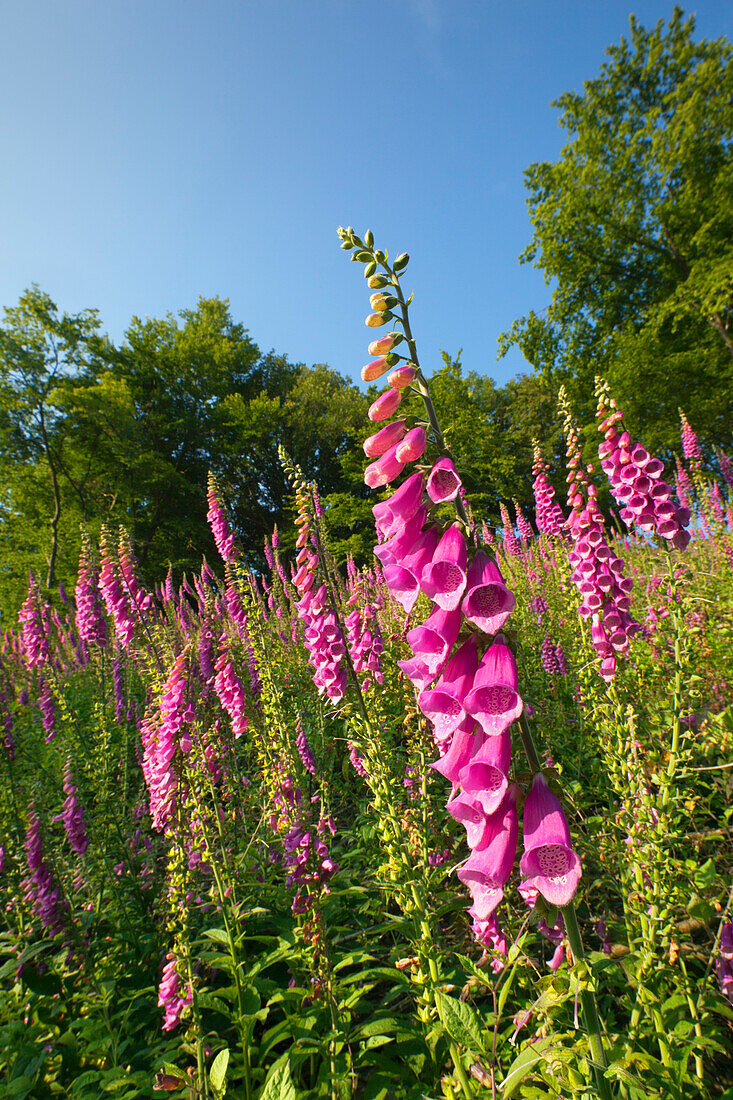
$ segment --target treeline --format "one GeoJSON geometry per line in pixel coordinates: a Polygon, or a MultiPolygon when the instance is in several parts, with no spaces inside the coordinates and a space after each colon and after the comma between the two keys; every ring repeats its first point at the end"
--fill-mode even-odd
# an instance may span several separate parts
{"type": "MultiPolygon", "coordinates": [[[[3,616],[14,616],[32,567],[49,589],[74,582],[82,529],[96,537],[103,525],[122,525],[130,531],[141,566],[150,578],[160,578],[171,565],[176,575],[200,566],[201,556],[216,557],[206,515],[206,479],[211,470],[221,485],[248,562],[256,567],[262,559],[264,539],[277,523],[287,544],[291,522],[291,493],[277,457],[280,445],[316,480],[333,528],[337,555],[363,557],[371,545],[370,493],[363,484],[360,441],[371,398],[327,366],[291,363],[285,355],[260,350],[221,299],[200,299],[196,307],[161,319],[132,319],[118,347],[102,332],[97,310],[62,314],[48,294],[33,286],[6,312],[0,331],[0,446],[4,486],[0,501],[0,535],[3,547],[0,583],[3,616]]],[[[496,516],[499,502],[517,496],[527,506],[531,498],[531,438],[552,422],[552,391],[541,379],[526,377],[498,388],[489,377],[463,370],[459,359],[446,356],[434,379],[434,392],[455,449],[470,476],[470,497],[482,516],[496,516]]]]}

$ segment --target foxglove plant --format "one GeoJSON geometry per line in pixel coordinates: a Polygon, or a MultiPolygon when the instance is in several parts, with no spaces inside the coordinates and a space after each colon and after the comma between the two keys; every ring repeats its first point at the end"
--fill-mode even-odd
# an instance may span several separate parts
{"type": "Polygon", "coordinates": [[[581,598],[579,613],[582,618],[591,620],[591,643],[601,659],[599,673],[608,683],[616,676],[617,656],[626,656],[631,638],[640,630],[640,625],[630,613],[630,595],[634,582],[624,574],[624,561],[613,553],[605,538],[604,519],[596,500],[597,492],[589,477],[592,467],[586,471],[582,464],[578,432],[572,417],[565,389],[561,387],[559,393],[559,405],[564,418],[568,460],[568,501],[571,511],[566,526],[573,537],[573,546],[567,557],[573,570],[572,577],[581,598]]]}
{"type": "Polygon", "coordinates": [[[546,473],[547,466],[542,457],[539,443],[535,440],[533,444],[533,469],[536,524],[540,533],[558,539],[564,537],[565,519],[561,506],[554,500],[555,491],[549,483],[546,473]]]}
{"type": "Polygon", "coordinates": [[[83,535],[75,592],[76,616],[76,623],[80,638],[87,644],[95,644],[102,649],[107,643],[107,625],[103,610],[98,574],[93,567],[91,559],[91,547],[88,537],[83,535]]]}
{"type": "MultiPolygon", "coordinates": [[[[442,756],[433,766],[453,783],[448,810],[465,826],[471,854],[458,873],[471,892],[473,903],[470,913],[480,934],[498,935],[494,925],[486,926],[500,900],[514,864],[518,831],[517,801],[519,788],[508,780],[511,752],[508,729],[522,714],[514,657],[503,637],[485,638],[478,630],[454,636],[454,624],[432,618],[430,630],[419,636],[419,652],[400,666],[418,691],[418,705],[431,723],[442,756]],[[451,631],[450,638],[441,638],[441,629],[451,631]]],[[[425,481],[422,469],[412,473],[388,500],[373,507],[380,543],[374,550],[386,571],[392,567],[399,578],[398,600],[407,583],[415,595],[421,590],[435,605],[434,615],[459,611],[460,625],[467,591],[483,590],[483,597],[468,607],[499,631],[514,602],[502,597],[503,581],[497,567],[481,552],[468,561],[467,533],[471,530],[460,492],[460,478],[446,448],[420,367],[398,276],[409,260],[405,253],[390,268],[385,254],[374,249],[371,233],[362,241],[351,229],[339,230],[343,249],[356,249],[355,258],[366,264],[365,275],[370,288],[390,287],[388,295],[373,294],[367,326],[375,328],[392,320],[404,329],[383,339],[390,350],[404,339],[409,349],[410,389],[424,398],[429,448],[439,450],[425,481]],[[445,528],[432,513],[433,504],[455,501],[456,519],[445,528]]],[[[576,955],[583,951],[571,902],[580,874],[580,861],[567,842],[567,825],[561,826],[555,806],[536,783],[530,796],[530,814],[525,817],[526,851],[522,871],[550,896],[562,896],[576,955]]],[[[365,482],[370,486],[391,484],[405,468],[395,453],[366,467],[365,482]]],[[[367,414],[372,421],[382,422],[394,413],[402,401],[402,390],[396,388],[390,375],[391,387],[375,400],[367,414]]],[[[594,1058],[605,1066],[595,1001],[585,999],[594,1058]]],[[[521,720],[522,738],[533,772],[541,775],[540,762],[525,719],[521,720]]],[[[601,1074],[596,1075],[601,1096],[609,1096],[607,1083],[601,1074]]],[[[504,510],[505,540],[513,526],[504,510]]]]}
{"type": "Polygon", "coordinates": [[[684,458],[696,468],[700,468],[703,458],[697,435],[692,428],[683,410],[680,408],[678,409],[681,425],[681,438],[684,458]]]}
{"type": "Polygon", "coordinates": [[[671,488],[662,480],[663,464],[649,455],[648,451],[640,444],[633,445],[628,432],[624,430],[622,415],[610,393],[607,383],[597,377],[596,392],[598,404],[599,431],[604,432],[604,440],[599,447],[601,465],[609,480],[614,497],[621,506],[621,517],[629,528],[637,527],[641,532],[654,532],[680,550],[685,549],[691,537],[686,529],[690,520],[690,510],[673,502],[671,488]]]}
{"type": "Polygon", "coordinates": [[[47,633],[42,614],[39,585],[31,571],[29,575],[27,596],[18,613],[18,618],[22,628],[22,644],[25,663],[29,669],[41,667],[49,661],[49,646],[47,633]]]}

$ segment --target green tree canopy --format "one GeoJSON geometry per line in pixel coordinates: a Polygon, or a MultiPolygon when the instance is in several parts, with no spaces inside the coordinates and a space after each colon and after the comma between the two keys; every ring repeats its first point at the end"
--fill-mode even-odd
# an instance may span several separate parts
{"type": "Polygon", "coordinates": [[[631,425],[655,448],[668,450],[679,445],[677,407],[682,404],[695,428],[712,443],[729,446],[733,437],[733,73],[731,44],[726,40],[694,41],[694,21],[676,7],[669,23],[647,31],[631,16],[630,36],[611,48],[598,78],[584,83],[583,93],[566,92],[553,104],[561,110],[560,122],[570,138],[557,163],[534,163],[525,174],[534,237],[520,259],[541,268],[553,292],[548,310],[521,318],[500,340],[501,352],[516,343],[530,363],[558,385],[563,380],[588,416],[595,373],[606,373],[631,425]]]}

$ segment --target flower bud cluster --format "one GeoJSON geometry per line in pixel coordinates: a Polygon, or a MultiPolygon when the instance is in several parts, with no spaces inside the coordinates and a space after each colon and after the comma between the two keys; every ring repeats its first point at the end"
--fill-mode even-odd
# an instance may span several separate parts
{"type": "Polygon", "coordinates": [[[678,411],[680,416],[681,426],[681,438],[684,458],[691,463],[692,466],[699,469],[702,463],[703,457],[696,433],[692,429],[686,416],[681,407],[678,411]]]}
{"type": "Polygon", "coordinates": [[[304,641],[309,653],[309,662],[314,669],[313,681],[320,695],[325,695],[334,705],[340,701],[346,688],[347,674],[342,662],[346,649],[344,637],[328,598],[327,586],[324,582],[314,592],[314,584],[318,567],[318,557],[310,545],[310,519],[308,503],[309,492],[300,481],[296,486],[296,496],[299,506],[296,522],[299,532],[296,542],[297,555],[296,560],[297,569],[292,578],[294,585],[301,598],[296,605],[299,617],[304,625],[304,641]]]}
{"type": "Polygon", "coordinates": [[[123,647],[128,647],[134,633],[136,620],[129,593],[122,585],[118,567],[112,556],[109,544],[109,533],[103,528],[100,540],[100,555],[101,569],[99,579],[99,585],[107,612],[112,618],[117,638],[123,647]]]}
{"type": "Polygon", "coordinates": [[[354,670],[358,674],[364,674],[365,678],[362,682],[362,688],[366,689],[372,680],[381,685],[384,679],[381,667],[380,657],[384,647],[383,639],[376,615],[371,605],[367,603],[361,610],[355,609],[346,617],[347,638],[350,655],[354,670]]]}
{"type": "Polygon", "coordinates": [[[27,597],[19,610],[18,618],[22,628],[22,645],[25,664],[30,669],[46,664],[49,658],[49,645],[42,615],[39,586],[32,572],[30,571],[27,597]]]}
{"type": "Polygon", "coordinates": [[[239,555],[234,534],[230,530],[220,499],[219,489],[213,473],[209,471],[207,487],[207,501],[208,505],[207,518],[213,534],[216,546],[224,562],[228,564],[236,561],[239,555]]]}
{"type": "Polygon", "coordinates": [[[513,524],[510,517],[508,509],[502,501],[500,504],[500,511],[503,528],[503,541],[504,551],[507,556],[520,556],[522,552],[520,544],[516,536],[513,524]]]}
{"type": "Polygon", "coordinates": [[[106,645],[108,636],[107,623],[103,611],[98,574],[91,564],[91,549],[88,540],[85,536],[81,547],[77,580],[75,589],[76,623],[80,638],[87,644],[93,643],[102,648],[106,645]]]}
{"type": "Polygon", "coordinates": [[[166,955],[166,960],[159,988],[158,1005],[164,1009],[164,1021],[162,1027],[163,1031],[171,1031],[178,1025],[185,1010],[192,1005],[192,993],[189,986],[182,995],[181,982],[178,972],[176,956],[172,951],[166,955]]]}
{"type": "Polygon", "coordinates": [[[542,458],[539,444],[535,441],[533,445],[533,469],[536,524],[540,533],[556,538],[562,537],[565,523],[565,518],[561,507],[554,499],[555,491],[549,483],[546,474],[547,465],[542,458]]]}
{"type": "Polygon", "coordinates": [[[531,524],[525,516],[523,511],[519,503],[516,501],[514,502],[516,518],[516,525],[521,539],[526,543],[530,541],[534,534],[531,524]]]}
{"type": "Polygon", "coordinates": [[[216,674],[214,680],[214,685],[216,693],[222,706],[230,716],[232,729],[235,739],[242,737],[249,724],[249,718],[246,712],[246,698],[243,686],[236,672],[231,656],[227,635],[223,632],[219,640],[219,652],[215,665],[216,674]]]}
{"type": "Polygon", "coordinates": [[[689,544],[690,536],[686,529],[690,520],[690,510],[673,503],[671,489],[661,476],[664,470],[663,463],[651,457],[641,444],[632,445],[629,433],[623,429],[622,414],[609,394],[607,385],[597,379],[599,430],[604,433],[604,440],[598,448],[602,467],[608,477],[614,497],[621,506],[620,515],[629,528],[637,527],[642,532],[654,532],[682,551],[689,544]]]}
{"type": "Polygon", "coordinates": [[[24,881],[23,888],[25,901],[30,904],[34,913],[49,932],[54,935],[63,930],[65,917],[68,907],[66,903],[61,897],[61,892],[50,865],[44,860],[39,818],[32,807],[29,811],[25,842],[26,855],[29,874],[24,881]]]}
{"type": "Polygon", "coordinates": [[[581,597],[580,616],[592,620],[591,643],[601,659],[600,676],[608,682],[615,677],[617,654],[626,654],[631,639],[640,629],[640,625],[630,613],[630,596],[633,586],[632,579],[624,575],[624,561],[613,553],[605,538],[604,518],[597,504],[597,490],[588,477],[592,467],[586,471],[582,464],[578,432],[571,415],[565,391],[560,387],[560,406],[563,413],[567,446],[568,484],[568,501],[571,511],[566,527],[572,534],[573,548],[568,555],[573,580],[581,597]]]}
{"type": "Polygon", "coordinates": [[[85,827],[83,810],[79,801],[71,769],[71,761],[67,759],[64,771],[63,790],[66,796],[62,811],[54,820],[62,822],[69,842],[74,851],[81,857],[86,851],[89,844],[89,839],[85,827]]]}

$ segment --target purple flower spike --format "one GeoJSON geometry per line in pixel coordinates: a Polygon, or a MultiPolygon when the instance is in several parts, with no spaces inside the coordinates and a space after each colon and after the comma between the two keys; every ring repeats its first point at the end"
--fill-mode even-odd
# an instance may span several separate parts
{"type": "Polygon", "coordinates": [[[481,920],[487,918],[495,909],[503,897],[503,887],[509,879],[515,859],[518,834],[517,803],[518,787],[511,785],[499,810],[487,820],[480,843],[463,866],[457,872],[459,878],[470,890],[473,900],[472,915],[481,920]]]}
{"type": "Polygon", "coordinates": [[[418,703],[423,713],[433,723],[436,740],[445,740],[463,722],[466,717],[463,701],[472,683],[478,663],[477,644],[475,636],[471,636],[458,650],[448,663],[434,689],[423,690],[418,699],[418,703]]]}
{"type": "Polygon", "coordinates": [[[464,616],[486,633],[496,634],[501,628],[515,606],[515,598],[503,582],[503,578],[497,565],[482,550],[474,556],[468,571],[465,596],[463,600],[462,608],[464,616]]]}
{"type": "Polygon", "coordinates": [[[428,477],[427,490],[430,499],[435,503],[442,503],[454,500],[457,496],[462,483],[453,463],[448,457],[442,457],[436,461],[428,477]]]}
{"type": "Polygon", "coordinates": [[[466,584],[467,547],[462,529],[458,524],[453,524],[444,534],[436,550],[431,563],[423,570],[421,586],[426,595],[444,610],[453,610],[459,606],[466,584]]]}
{"type": "Polygon", "coordinates": [[[503,733],[522,714],[523,702],[517,691],[517,670],[513,654],[505,642],[503,635],[497,635],[495,642],[486,652],[475,676],[473,687],[465,700],[465,709],[479,722],[486,736],[495,736],[503,733]]]}
{"type": "Polygon", "coordinates": [[[539,773],[534,776],[532,788],[524,807],[524,843],[525,851],[520,864],[520,870],[523,877],[540,892],[551,905],[562,906],[569,904],[574,896],[582,873],[580,859],[571,846],[568,826],[560,802],[551,791],[543,774],[539,773]]]}

